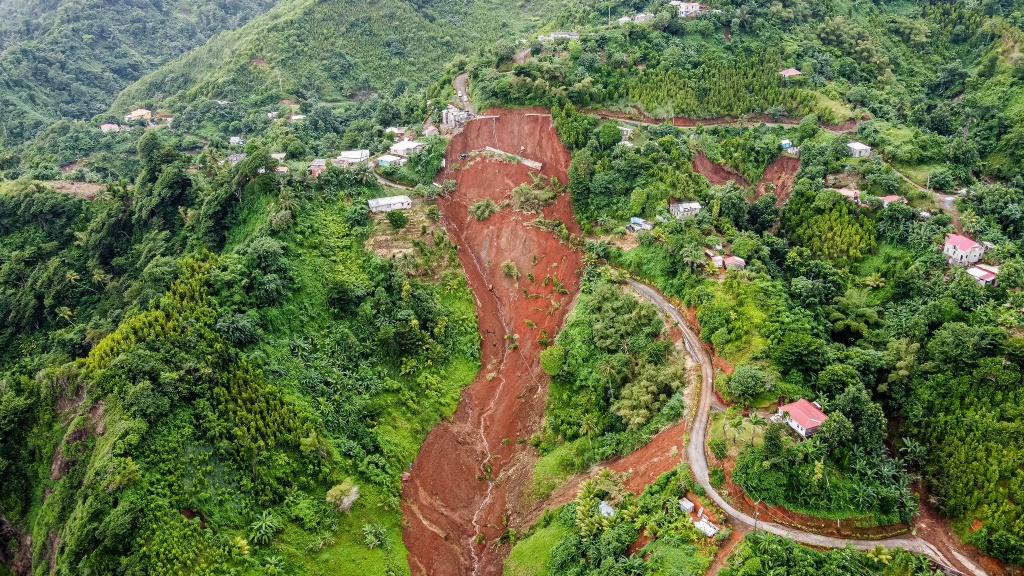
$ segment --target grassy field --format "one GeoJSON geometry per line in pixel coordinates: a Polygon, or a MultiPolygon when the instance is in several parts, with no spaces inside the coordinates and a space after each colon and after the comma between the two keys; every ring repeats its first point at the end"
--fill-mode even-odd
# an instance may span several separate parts
{"type": "Polygon", "coordinates": [[[505,562],[503,576],[546,576],[550,574],[549,563],[552,549],[559,540],[569,533],[560,523],[554,522],[545,527],[537,530],[526,539],[519,542],[514,546],[505,562]]]}

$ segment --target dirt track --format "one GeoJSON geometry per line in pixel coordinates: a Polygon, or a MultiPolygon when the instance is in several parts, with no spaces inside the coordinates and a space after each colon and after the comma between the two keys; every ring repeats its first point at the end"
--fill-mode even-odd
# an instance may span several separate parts
{"type": "MultiPolygon", "coordinates": [[[[448,171],[438,177],[457,180],[457,192],[438,201],[445,226],[459,246],[459,255],[476,298],[482,344],[482,368],[471,386],[464,391],[454,418],[438,425],[428,434],[404,487],[403,510],[406,525],[403,536],[413,574],[446,575],[499,575],[507,546],[496,543],[508,527],[519,527],[520,519],[508,516],[509,503],[516,501],[531,462],[525,440],[541,428],[548,379],[539,366],[541,329],[554,339],[578,292],[581,255],[556,239],[552,233],[527,224],[536,217],[505,208],[480,223],[468,214],[468,206],[486,197],[501,203],[517,184],[532,181],[526,165],[481,157],[456,170],[461,155],[489,146],[544,163],[542,173],[565,182],[569,156],[556,135],[549,115],[522,111],[494,111],[469,123],[450,143],[447,154],[448,171]],[[502,262],[512,260],[522,275],[516,281],[502,273],[502,262]],[[550,274],[564,286],[564,294],[557,291],[554,283],[542,286],[542,279],[550,274]],[[518,334],[518,347],[510,346],[510,334],[518,334]],[[528,272],[534,274],[536,285],[527,280],[528,272]]],[[[544,218],[562,220],[572,232],[579,233],[566,193],[544,211],[544,218]]]]}

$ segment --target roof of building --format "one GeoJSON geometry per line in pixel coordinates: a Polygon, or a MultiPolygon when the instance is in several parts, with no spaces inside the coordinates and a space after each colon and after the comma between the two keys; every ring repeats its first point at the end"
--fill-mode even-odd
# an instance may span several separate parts
{"type": "Polygon", "coordinates": [[[387,133],[403,134],[407,131],[405,127],[389,127],[385,129],[386,134],[387,133]]]}
{"type": "Polygon", "coordinates": [[[610,503],[602,500],[599,505],[599,510],[601,515],[605,517],[609,517],[614,515],[615,511],[614,507],[612,507],[610,503]]]}
{"type": "Polygon", "coordinates": [[[631,217],[630,219],[630,223],[632,224],[639,225],[643,225],[648,223],[645,219],[638,217],[631,217]]]}
{"type": "Polygon", "coordinates": [[[845,197],[856,201],[859,197],[859,190],[848,188],[843,188],[835,190],[845,197]]]}
{"type": "Polygon", "coordinates": [[[978,243],[968,237],[951,233],[946,236],[945,243],[947,245],[952,245],[961,251],[968,251],[977,247],[981,247],[978,243]]]}
{"type": "Polygon", "coordinates": [[[370,156],[370,151],[368,150],[352,150],[342,151],[337,158],[344,161],[356,161],[356,162],[368,159],[370,156]]]}
{"type": "Polygon", "coordinates": [[[793,77],[803,75],[800,71],[794,68],[788,68],[779,71],[780,75],[787,77],[793,77]]]}
{"type": "Polygon", "coordinates": [[[121,127],[117,124],[112,124],[109,123],[105,124],[101,124],[100,127],[101,131],[119,131],[121,127]]]}
{"type": "Polygon", "coordinates": [[[694,526],[708,537],[712,537],[718,532],[718,528],[708,520],[703,518],[698,521],[694,522],[694,526]]]}
{"type": "Polygon", "coordinates": [[[967,273],[976,279],[988,282],[995,280],[1000,269],[996,266],[982,265],[976,265],[967,269],[967,273]]]}
{"type": "Polygon", "coordinates": [[[321,159],[317,158],[319,159],[315,159],[309,164],[309,168],[322,167],[326,168],[327,163],[326,159],[321,159]]]}
{"type": "Polygon", "coordinates": [[[815,428],[827,420],[827,416],[823,413],[819,407],[804,398],[802,398],[794,402],[784,405],[778,409],[782,412],[787,412],[792,420],[805,429],[815,428]]]}
{"type": "Polygon", "coordinates": [[[699,210],[703,207],[699,202],[691,201],[683,202],[671,203],[670,207],[676,208],[684,210],[699,210]]]}
{"type": "Polygon", "coordinates": [[[411,197],[404,195],[393,196],[373,199],[368,200],[368,204],[370,208],[374,208],[388,205],[404,203],[411,203],[411,197]]]}
{"type": "Polygon", "coordinates": [[[391,148],[393,150],[413,150],[425,146],[425,143],[413,140],[405,140],[392,145],[391,148]]]}
{"type": "Polygon", "coordinates": [[[784,139],[780,141],[780,145],[784,146],[788,146],[792,145],[792,141],[789,139],[784,139]]]}
{"type": "Polygon", "coordinates": [[[723,261],[724,264],[729,265],[727,264],[737,263],[745,265],[746,264],[745,260],[735,255],[730,255],[732,256],[725,257],[723,261]]]}
{"type": "Polygon", "coordinates": [[[271,156],[270,157],[276,160],[281,161],[285,160],[286,156],[286,153],[273,153],[269,155],[271,156]]]}
{"type": "Polygon", "coordinates": [[[378,157],[378,162],[391,162],[400,161],[404,159],[401,157],[389,154],[385,154],[378,157]]]}
{"type": "Polygon", "coordinates": [[[852,141],[847,144],[848,148],[855,150],[871,150],[870,146],[869,146],[858,141],[852,141]]]}
{"type": "Polygon", "coordinates": [[[279,166],[276,168],[276,172],[281,173],[287,173],[290,169],[286,166],[279,166]]]}

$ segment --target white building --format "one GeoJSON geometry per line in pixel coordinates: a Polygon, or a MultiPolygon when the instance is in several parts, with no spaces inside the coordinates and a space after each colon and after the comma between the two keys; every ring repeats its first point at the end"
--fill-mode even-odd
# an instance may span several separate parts
{"type": "Polygon", "coordinates": [[[871,153],[871,147],[857,141],[854,141],[847,144],[848,151],[852,157],[868,157],[871,153]]]}
{"type": "Polygon", "coordinates": [[[628,16],[623,16],[616,21],[619,26],[624,25],[632,21],[632,18],[628,16]]]}
{"type": "Polygon", "coordinates": [[[686,219],[694,216],[698,214],[702,208],[701,204],[697,202],[678,202],[676,203],[670,203],[669,208],[672,215],[680,220],[686,219]]]}
{"type": "Polygon", "coordinates": [[[678,17],[683,18],[698,16],[702,10],[700,3],[688,2],[683,2],[675,0],[669,4],[671,4],[677,7],[678,17]]]}
{"type": "Polygon", "coordinates": [[[427,144],[416,141],[404,140],[391,146],[389,150],[390,154],[398,156],[407,157],[411,154],[423,150],[427,144]]]}
{"type": "Polygon", "coordinates": [[[393,166],[404,166],[408,161],[406,158],[389,154],[386,154],[379,157],[377,161],[378,166],[384,167],[393,166]]]}
{"type": "Polygon", "coordinates": [[[238,136],[232,136],[229,140],[229,144],[233,146],[240,146],[244,145],[244,142],[242,138],[238,136]]]}
{"type": "Polygon", "coordinates": [[[367,161],[370,157],[370,151],[368,150],[350,150],[341,152],[336,159],[335,165],[345,168],[352,166],[361,162],[367,161]]]}
{"type": "Polygon", "coordinates": [[[641,23],[648,22],[654,19],[655,15],[652,13],[640,13],[633,19],[637,23],[641,23]]]}
{"type": "Polygon", "coordinates": [[[389,212],[395,210],[404,210],[412,207],[412,202],[409,196],[404,195],[394,196],[367,200],[371,212],[376,213],[389,212]]]}
{"type": "Polygon", "coordinates": [[[694,503],[687,498],[684,497],[679,500],[678,503],[681,510],[686,513],[692,513],[694,509],[694,503]]]}
{"type": "Polygon", "coordinates": [[[948,234],[945,240],[943,252],[949,264],[973,264],[980,261],[985,251],[985,247],[969,238],[958,234],[948,234]]]}
{"type": "Polygon", "coordinates": [[[791,148],[793,144],[791,140],[787,139],[784,139],[780,141],[780,145],[783,150],[787,150],[791,148]]]}
{"type": "Polygon", "coordinates": [[[273,153],[269,155],[273,159],[278,161],[279,162],[283,162],[286,158],[286,153],[273,153]]]}

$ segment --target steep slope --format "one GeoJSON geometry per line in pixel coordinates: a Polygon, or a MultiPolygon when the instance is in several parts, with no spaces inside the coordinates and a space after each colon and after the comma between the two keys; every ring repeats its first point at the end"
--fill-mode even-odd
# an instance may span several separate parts
{"type": "Polygon", "coordinates": [[[30,137],[41,127],[61,117],[85,119],[105,110],[120,90],[143,75],[173,58],[200,45],[215,33],[235,27],[271,7],[275,0],[167,0],[52,0],[42,3],[25,0],[5,0],[0,6],[4,19],[0,26],[0,142],[16,143],[30,137]]]}
{"type": "Polygon", "coordinates": [[[336,102],[385,90],[401,93],[408,83],[421,84],[433,79],[454,56],[482,44],[535,30],[562,4],[561,0],[530,0],[512,8],[496,0],[409,2],[401,0],[297,0],[287,3],[235,31],[218,36],[207,45],[149,75],[123,93],[114,104],[115,111],[126,110],[144,101],[188,115],[189,105],[213,98],[251,105],[276,105],[280,97],[298,100],[336,102]]]}

